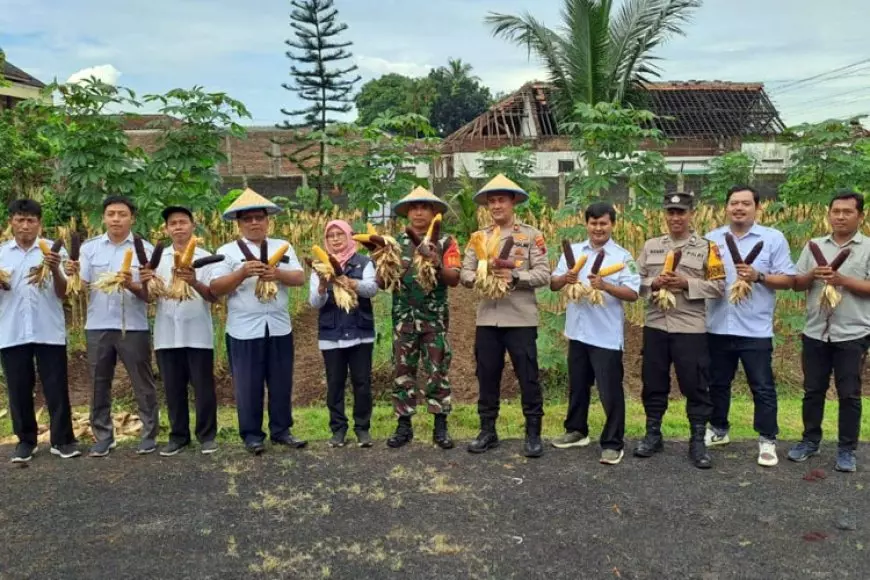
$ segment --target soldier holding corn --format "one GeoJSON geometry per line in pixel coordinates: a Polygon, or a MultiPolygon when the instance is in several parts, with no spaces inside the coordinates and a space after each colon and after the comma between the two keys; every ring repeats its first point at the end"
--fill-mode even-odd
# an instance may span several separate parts
{"type": "Polygon", "coordinates": [[[803,335],[802,363],[804,375],[803,417],[804,429],[802,440],[789,451],[788,458],[793,461],[802,462],[819,453],[825,400],[832,372],[839,401],[839,437],[836,470],[844,472],[855,472],[857,463],[855,454],[860,432],[862,407],[861,394],[861,376],[870,342],[870,239],[860,232],[864,219],[864,195],[852,192],[843,192],[834,196],[829,206],[828,218],[832,231],[830,235],[812,240],[804,247],[798,262],[794,290],[807,292],[807,320],[803,335]]]}
{"type": "Polygon", "coordinates": [[[515,183],[502,175],[497,175],[473,197],[476,203],[487,207],[494,221],[493,225],[475,234],[478,240],[486,239],[486,255],[481,255],[483,248],[468,248],[463,259],[461,281],[465,287],[478,287],[484,295],[478,307],[475,350],[479,388],[478,411],[482,429],[467,449],[473,453],[482,453],[499,445],[496,429],[505,352],[509,353],[521,390],[522,407],[526,422],[524,453],[529,458],[542,456],[541,428],[543,413],[543,397],[538,379],[537,340],[538,312],[535,290],[550,283],[550,269],[544,237],[536,228],[515,221],[514,206],[528,200],[528,194],[515,183]]]}
{"type": "Polygon", "coordinates": [[[551,442],[555,448],[585,447],[590,444],[588,418],[592,383],[597,384],[606,419],[600,440],[602,451],[600,460],[602,464],[618,465],[624,454],[625,406],[623,384],[624,303],[638,300],[640,281],[636,265],[630,253],[615,242],[611,236],[617,213],[610,203],[600,202],[589,205],[584,212],[589,240],[565,248],[551,279],[550,289],[557,292],[569,284],[584,283],[601,294],[602,304],[590,298],[587,291],[582,301],[569,303],[566,312],[565,335],[569,340],[568,365],[570,391],[568,412],[564,424],[566,433],[551,442]]]}
{"type": "Polygon", "coordinates": [[[643,333],[642,378],[643,384],[642,397],[646,415],[646,436],[633,451],[636,457],[650,457],[663,449],[661,423],[667,407],[670,388],[670,367],[673,362],[680,389],[686,399],[686,408],[691,428],[689,455],[696,468],[711,468],[712,462],[705,444],[705,431],[712,409],[708,385],[709,354],[707,349],[705,317],[706,313],[705,299],[720,298],[724,293],[724,270],[717,246],[691,231],[694,195],[689,193],[668,193],[664,199],[668,234],[647,241],[638,259],[638,266],[641,279],[641,296],[650,297],[643,333]]]}
{"type": "Polygon", "coordinates": [[[402,276],[393,294],[392,307],[395,378],[392,398],[398,421],[396,430],[386,443],[393,448],[401,447],[413,440],[412,417],[415,412],[418,365],[422,358],[427,379],[425,395],[430,413],[434,415],[433,443],[443,449],[454,448],[454,443],[448,432],[447,417],[451,410],[451,391],[448,377],[451,355],[448,333],[449,320],[448,289],[459,284],[460,255],[456,242],[449,236],[439,236],[440,215],[447,210],[447,204],[427,190],[419,186],[394,206],[395,213],[408,219],[408,228],[398,239],[402,252],[402,276]]]}

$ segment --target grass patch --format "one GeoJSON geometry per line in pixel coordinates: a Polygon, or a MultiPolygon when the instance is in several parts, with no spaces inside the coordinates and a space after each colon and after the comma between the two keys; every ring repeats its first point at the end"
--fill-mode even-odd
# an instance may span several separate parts
{"type": "MultiPolygon", "coordinates": [[[[294,408],[294,435],[312,441],[324,441],[330,438],[328,411],[324,406],[294,408]]],[[[754,406],[751,398],[734,397],[731,408],[731,440],[754,440],[758,436],[752,427],[754,406]]],[[[799,440],[802,434],[801,401],[800,397],[782,397],[779,401],[780,440],[799,440]]],[[[476,405],[455,405],[449,421],[451,433],[456,439],[467,440],[476,436],[479,426],[476,405]]],[[[521,438],[524,434],[524,420],[519,402],[503,402],[498,423],[499,436],[503,438],[521,438]]],[[[673,439],[687,439],[689,430],[684,401],[671,401],[663,425],[663,431],[666,437],[673,439]]],[[[371,430],[373,438],[384,441],[395,429],[395,418],[392,407],[387,404],[379,404],[374,407],[371,430]]],[[[637,439],[644,435],[645,417],[640,400],[628,399],[626,403],[626,438],[637,439]]],[[[545,437],[557,436],[563,432],[563,422],[567,407],[566,403],[547,403],[545,413],[543,430],[545,437]]],[[[219,428],[218,439],[223,442],[239,443],[235,407],[220,407],[218,419],[219,428]]],[[[415,442],[429,442],[433,425],[432,415],[421,411],[412,419],[416,433],[415,442]]],[[[826,403],[823,427],[825,440],[836,440],[838,404],[835,400],[826,403]]],[[[598,401],[593,401],[589,419],[591,434],[594,438],[603,427],[604,415],[598,401]]],[[[0,439],[12,435],[11,422],[8,413],[0,421],[0,439]]],[[[160,417],[162,442],[167,440],[169,429],[167,412],[162,408],[160,417]]],[[[862,440],[870,436],[870,413],[863,413],[861,429],[862,440]]],[[[135,405],[115,404],[115,411],[135,411],[135,405]]],[[[864,397],[865,405],[870,405],[870,397],[864,397]]],[[[87,408],[77,408],[78,411],[87,412],[87,408]]],[[[394,477],[402,478],[398,472],[394,477]]]]}

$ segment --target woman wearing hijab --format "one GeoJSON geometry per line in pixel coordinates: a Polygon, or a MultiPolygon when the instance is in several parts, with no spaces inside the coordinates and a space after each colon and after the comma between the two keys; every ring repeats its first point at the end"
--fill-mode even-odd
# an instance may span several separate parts
{"type": "Polygon", "coordinates": [[[359,305],[348,313],[337,305],[333,292],[333,283],[320,278],[316,272],[311,273],[309,299],[311,305],[319,309],[319,346],[324,358],[327,382],[327,404],[330,414],[330,428],[333,434],[328,444],[333,447],[345,446],[348,422],[345,412],[345,384],[349,370],[354,396],[354,430],[360,447],[370,447],[372,442],[369,432],[372,409],[371,376],[373,349],[375,338],[374,318],[371,300],[378,291],[374,266],[370,259],[357,252],[357,244],[352,238],[352,227],[342,219],[327,223],[324,248],[338,260],[348,287],[359,296],[359,305]]]}

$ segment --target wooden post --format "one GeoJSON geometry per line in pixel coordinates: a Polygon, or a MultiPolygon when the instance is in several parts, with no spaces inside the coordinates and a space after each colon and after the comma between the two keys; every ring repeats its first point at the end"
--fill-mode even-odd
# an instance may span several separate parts
{"type": "Polygon", "coordinates": [[[681,172],[677,174],[677,192],[681,193],[685,191],[685,175],[681,172]]]}
{"type": "Polygon", "coordinates": [[[562,209],[565,205],[567,196],[567,182],[566,175],[560,172],[558,175],[558,207],[562,209]]]}

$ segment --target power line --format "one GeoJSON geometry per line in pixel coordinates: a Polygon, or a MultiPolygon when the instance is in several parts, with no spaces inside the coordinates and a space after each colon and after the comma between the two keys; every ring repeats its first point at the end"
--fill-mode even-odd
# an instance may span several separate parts
{"type": "MultiPolygon", "coordinates": [[[[831,95],[817,97],[804,101],[794,103],[788,106],[795,107],[799,107],[819,102],[828,101],[839,97],[862,92],[868,93],[864,98],[870,97],[870,87],[863,86],[858,88],[831,95]]],[[[853,102],[860,99],[854,99],[846,102],[853,102]]]]}
{"type": "MultiPolygon", "coordinates": [[[[776,94],[780,94],[798,89],[808,84],[815,84],[839,78],[856,71],[856,67],[861,67],[870,63],[870,58],[866,58],[851,64],[840,67],[787,83],[773,90],[776,94]],[[839,75],[835,73],[844,73],[839,75]]],[[[866,70],[861,68],[860,71],[866,70]]]]}

